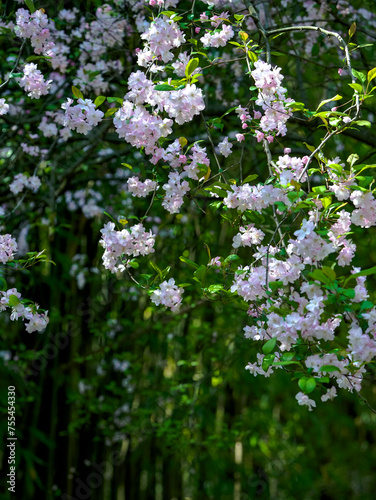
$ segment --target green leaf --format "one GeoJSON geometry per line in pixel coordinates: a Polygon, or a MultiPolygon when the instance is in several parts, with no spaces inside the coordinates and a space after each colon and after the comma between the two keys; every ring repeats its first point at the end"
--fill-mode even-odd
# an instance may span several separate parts
{"type": "Polygon", "coordinates": [[[30,62],[40,60],[45,60],[52,59],[52,57],[46,56],[36,56],[35,55],[27,57],[26,62],[30,62]]]}
{"type": "Polygon", "coordinates": [[[322,365],[319,370],[321,372],[328,372],[328,373],[337,371],[340,372],[341,370],[337,366],[333,365],[322,365]]]}
{"type": "Polygon", "coordinates": [[[360,93],[363,93],[363,89],[362,85],[361,85],[357,83],[352,83],[348,84],[348,85],[355,90],[360,93]]]}
{"type": "Polygon", "coordinates": [[[303,143],[312,154],[315,150],[315,147],[310,145],[305,142],[303,142],[303,143]]]}
{"type": "Polygon", "coordinates": [[[223,285],[217,284],[213,284],[208,287],[208,291],[211,293],[217,293],[222,290],[224,289],[223,285]]]}
{"type": "Polygon", "coordinates": [[[244,18],[244,15],[234,14],[234,17],[237,22],[241,22],[244,18]]]}
{"type": "Polygon", "coordinates": [[[121,163],[121,165],[131,170],[133,170],[133,167],[130,165],[126,163],[121,163]]]}
{"type": "Polygon", "coordinates": [[[359,155],[355,154],[351,154],[347,159],[346,161],[350,164],[350,167],[354,167],[353,166],[359,159],[359,155]]]}
{"type": "Polygon", "coordinates": [[[356,31],[356,24],[357,23],[353,22],[350,27],[348,32],[349,36],[349,39],[351,39],[355,33],[356,31]]]}
{"type": "Polygon", "coordinates": [[[256,179],[259,176],[256,174],[252,174],[248,176],[244,179],[243,184],[248,183],[256,179]]]}
{"type": "Polygon", "coordinates": [[[234,261],[239,260],[239,256],[235,254],[232,254],[230,255],[226,258],[224,262],[226,263],[234,261]]]}
{"type": "Polygon", "coordinates": [[[299,361],[293,360],[295,361],[289,361],[273,362],[272,366],[286,366],[294,364],[302,365],[301,364],[299,361]]]}
{"type": "Polygon", "coordinates": [[[369,309],[374,307],[374,304],[370,301],[363,301],[361,304],[360,310],[362,311],[366,309],[369,309]]]}
{"type": "Polygon", "coordinates": [[[234,46],[241,47],[243,50],[244,46],[236,42],[230,41],[229,44],[236,45],[234,46]]]}
{"type": "Polygon", "coordinates": [[[82,93],[77,87],[73,86],[72,87],[72,92],[74,96],[75,97],[79,99],[79,98],[83,99],[84,97],[82,93]]]}
{"type": "Polygon", "coordinates": [[[34,13],[36,9],[35,8],[33,1],[34,0],[25,0],[25,3],[26,5],[29,9],[31,13],[34,13]]]}
{"type": "Polygon", "coordinates": [[[315,378],[311,377],[301,377],[298,382],[298,384],[301,389],[305,394],[309,394],[310,393],[314,390],[316,386],[316,382],[315,378]]]}
{"type": "Polygon", "coordinates": [[[164,15],[168,17],[170,17],[176,14],[176,12],[172,11],[163,11],[159,14],[162,15],[164,15]]]}
{"type": "Polygon", "coordinates": [[[354,76],[363,83],[365,82],[367,77],[366,76],[363,72],[358,72],[357,70],[353,69],[352,68],[352,72],[353,76],[354,76]]]}
{"type": "Polygon", "coordinates": [[[106,98],[105,96],[99,96],[95,99],[94,103],[96,107],[98,107],[105,102],[106,98]]]}
{"type": "Polygon", "coordinates": [[[118,108],[114,107],[115,108],[111,108],[107,110],[105,114],[105,118],[107,118],[111,116],[117,112],[118,110],[118,108]]]}
{"type": "Polygon", "coordinates": [[[262,369],[265,371],[269,370],[268,369],[272,364],[276,355],[273,353],[270,354],[267,354],[264,358],[262,364],[262,369]]]}
{"type": "Polygon", "coordinates": [[[336,278],[336,274],[334,270],[331,268],[327,266],[323,266],[322,270],[325,275],[333,282],[334,282],[336,278]]]}
{"type": "Polygon", "coordinates": [[[371,127],[371,123],[369,121],[365,120],[358,120],[351,123],[355,125],[357,125],[362,127],[363,126],[369,128],[371,127]]]}
{"type": "Polygon", "coordinates": [[[13,307],[19,305],[21,301],[19,299],[16,295],[10,295],[8,304],[13,307]]]}
{"type": "Polygon", "coordinates": [[[271,353],[275,350],[276,342],[277,342],[277,338],[271,338],[273,339],[269,339],[263,346],[262,350],[265,355],[267,355],[271,353]]]}
{"type": "Polygon", "coordinates": [[[162,276],[163,276],[162,271],[154,262],[150,260],[149,263],[152,268],[156,271],[161,279],[163,279],[162,276]]]}
{"type": "Polygon", "coordinates": [[[321,101],[321,102],[318,107],[316,111],[317,111],[324,105],[329,102],[336,101],[342,99],[342,96],[341,96],[337,94],[332,98],[321,101]]]}
{"type": "Polygon", "coordinates": [[[136,261],[132,261],[128,262],[128,265],[135,269],[138,269],[139,267],[139,263],[136,261]]]}
{"type": "Polygon", "coordinates": [[[355,290],[353,289],[345,289],[341,291],[341,294],[348,298],[353,299],[355,298],[355,290]]]}
{"type": "Polygon", "coordinates": [[[326,192],[327,190],[326,186],[316,186],[312,188],[312,191],[316,193],[322,194],[326,192]]]}
{"type": "Polygon", "coordinates": [[[313,280],[317,280],[326,284],[331,284],[332,280],[327,276],[321,270],[317,269],[312,272],[308,274],[313,280]]]}
{"type": "Polygon", "coordinates": [[[187,264],[191,267],[197,270],[200,266],[194,262],[190,260],[183,256],[180,256],[179,259],[183,262],[187,264]]]}
{"type": "Polygon", "coordinates": [[[161,85],[156,85],[154,88],[154,90],[161,91],[171,91],[175,90],[175,87],[171,85],[165,84],[159,84],[161,85]]]}
{"type": "Polygon", "coordinates": [[[376,68],[374,68],[370,70],[367,75],[367,80],[369,84],[376,76],[376,68]]]}
{"type": "Polygon", "coordinates": [[[324,209],[328,208],[331,205],[332,199],[331,197],[325,197],[321,199],[324,209]]]}
{"type": "Polygon", "coordinates": [[[332,163],[328,164],[328,168],[329,168],[334,171],[339,175],[341,175],[343,171],[343,167],[339,164],[332,163]]]}
{"type": "Polygon", "coordinates": [[[293,360],[293,359],[295,355],[295,353],[293,352],[287,352],[283,353],[282,357],[282,361],[289,361],[293,360]]]}
{"type": "Polygon", "coordinates": [[[376,267],[373,267],[366,270],[361,271],[353,274],[346,279],[345,284],[350,280],[352,279],[356,279],[357,277],[373,275],[374,274],[376,274],[376,267]]]}
{"type": "Polygon", "coordinates": [[[188,63],[185,69],[185,75],[188,79],[194,71],[195,71],[199,64],[199,59],[197,58],[192,58],[188,63]]]}
{"type": "Polygon", "coordinates": [[[8,289],[7,283],[5,279],[2,277],[0,277],[0,290],[4,290],[3,291],[8,289]]]}
{"type": "Polygon", "coordinates": [[[193,279],[198,282],[201,283],[204,279],[206,275],[207,269],[207,267],[203,265],[202,265],[194,272],[194,276],[193,279]]]}
{"type": "Polygon", "coordinates": [[[123,105],[123,99],[118,97],[107,97],[107,101],[110,103],[115,103],[115,102],[120,104],[123,105]]]}

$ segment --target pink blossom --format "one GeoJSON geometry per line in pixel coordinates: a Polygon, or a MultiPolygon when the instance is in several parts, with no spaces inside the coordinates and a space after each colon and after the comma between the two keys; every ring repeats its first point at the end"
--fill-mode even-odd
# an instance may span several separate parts
{"type": "Polygon", "coordinates": [[[65,111],[65,115],[63,125],[69,128],[85,135],[102,120],[104,113],[96,108],[95,104],[89,99],[83,99],[79,98],[76,105],[72,106],[74,100],[68,98],[66,103],[61,106],[65,111]]]}
{"type": "Polygon", "coordinates": [[[183,203],[183,197],[190,189],[188,181],[183,181],[177,172],[170,172],[168,183],[163,185],[163,188],[166,192],[164,199],[162,203],[163,207],[172,214],[173,213],[178,213],[183,203]]]}
{"type": "Polygon", "coordinates": [[[219,143],[218,146],[220,152],[223,156],[227,157],[231,154],[233,145],[230,143],[229,142],[227,137],[225,137],[222,142],[219,143]]]}
{"type": "Polygon", "coordinates": [[[4,264],[9,261],[13,260],[14,256],[15,252],[16,253],[18,248],[16,240],[12,238],[10,234],[6,234],[4,235],[0,235],[0,261],[4,264]]]}
{"type": "Polygon", "coordinates": [[[0,101],[0,116],[3,115],[7,114],[9,110],[9,104],[7,104],[4,98],[1,98],[0,101]]]}
{"type": "Polygon", "coordinates": [[[254,227],[254,224],[251,224],[246,227],[240,227],[239,232],[233,239],[233,248],[238,248],[242,246],[245,247],[249,247],[253,245],[259,245],[263,239],[265,235],[262,231],[254,227]]]}
{"type": "Polygon", "coordinates": [[[316,402],[308,397],[307,395],[302,392],[299,392],[295,397],[299,405],[303,405],[308,406],[309,411],[312,411],[312,408],[316,407],[316,402]]]}
{"type": "Polygon", "coordinates": [[[43,95],[48,94],[52,81],[52,80],[45,81],[43,76],[40,70],[38,70],[36,65],[32,63],[24,65],[23,73],[23,77],[18,80],[19,85],[23,88],[28,92],[28,96],[34,99],[39,99],[43,95]]]}
{"type": "Polygon", "coordinates": [[[127,265],[127,260],[123,263],[122,258],[123,254],[128,257],[136,257],[140,255],[147,255],[154,252],[155,237],[151,231],[146,232],[142,224],[138,224],[130,228],[130,230],[124,229],[116,232],[114,223],[108,222],[101,231],[102,235],[100,243],[105,249],[103,256],[104,267],[114,273],[120,271],[124,271],[127,265]]]}
{"type": "Polygon", "coordinates": [[[184,289],[175,285],[175,281],[172,277],[170,280],[162,282],[159,287],[160,288],[153,291],[150,297],[152,302],[156,305],[163,305],[171,309],[171,311],[177,311],[180,307],[182,300],[182,294],[184,293],[184,289]]]}
{"type": "Polygon", "coordinates": [[[127,181],[129,191],[133,196],[140,197],[146,197],[148,194],[156,189],[158,185],[158,183],[147,178],[145,182],[141,182],[138,177],[130,177],[127,181]]]}

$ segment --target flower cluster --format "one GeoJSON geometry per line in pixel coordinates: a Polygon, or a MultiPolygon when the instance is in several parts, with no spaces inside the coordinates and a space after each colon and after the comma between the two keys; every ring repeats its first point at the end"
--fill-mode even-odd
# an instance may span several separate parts
{"type": "MultiPolygon", "coordinates": [[[[170,19],[163,17],[159,17],[152,22],[146,32],[140,36],[142,39],[147,41],[144,50],[138,52],[138,64],[143,67],[147,67],[153,64],[151,71],[158,71],[158,66],[152,63],[159,61],[166,63],[172,60],[174,56],[171,51],[175,48],[179,48],[185,40],[185,36],[179,27],[177,23],[170,19]]],[[[159,69],[163,69],[163,67],[159,67],[159,69]]]]}
{"type": "MultiPolygon", "coordinates": [[[[185,72],[187,65],[190,61],[190,57],[187,51],[186,51],[179,53],[177,60],[172,63],[171,65],[174,69],[175,74],[180,77],[185,77],[185,72]]],[[[201,69],[202,68],[198,67],[192,72],[191,76],[200,73],[201,69]]]]}
{"type": "Polygon", "coordinates": [[[41,313],[38,312],[39,306],[35,304],[31,306],[25,306],[22,302],[21,295],[15,288],[4,291],[0,291],[0,311],[4,311],[9,307],[11,307],[11,312],[10,319],[14,321],[20,318],[24,321],[29,323],[25,323],[26,331],[29,333],[36,331],[40,332],[45,329],[49,321],[48,315],[48,311],[41,313]]]}
{"type": "Polygon", "coordinates": [[[249,224],[246,228],[242,227],[239,228],[239,232],[233,239],[233,248],[245,247],[249,247],[253,245],[259,245],[265,236],[264,232],[254,227],[254,224],[249,224]]]}
{"type": "Polygon", "coordinates": [[[86,23],[80,26],[80,29],[75,31],[76,36],[83,36],[84,40],[80,44],[80,63],[85,64],[89,59],[91,63],[100,60],[106,53],[108,49],[121,44],[125,33],[129,33],[131,29],[126,19],[122,18],[110,5],[105,4],[97,8],[95,18],[88,26],[86,23]]]}
{"type": "Polygon", "coordinates": [[[27,145],[29,144],[23,142],[20,145],[22,149],[23,153],[27,154],[33,157],[41,157],[47,154],[48,150],[46,149],[40,149],[40,147],[35,145],[27,145]]]}
{"type": "Polygon", "coordinates": [[[223,200],[224,204],[229,208],[238,208],[242,213],[246,210],[251,210],[260,211],[278,201],[284,202],[288,206],[290,203],[283,189],[273,187],[272,185],[262,185],[252,186],[246,183],[241,186],[232,185],[231,187],[232,191],[228,191],[228,195],[223,200]]]}
{"type": "Polygon", "coordinates": [[[218,144],[218,147],[220,152],[223,156],[228,157],[231,153],[232,148],[232,144],[230,143],[229,142],[227,137],[225,137],[223,141],[218,144]]]}
{"type": "Polygon", "coordinates": [[[115,114],[113,122],[119,137],[123,138],[134,147],[138,148],[145,147],[145,151],[149,154],[154,152],[156,142],[162,137],[165,137],[172,132],[172,120],[165,118],[164,119],[151,113],[144,107],[140,105],[135,106],[129,101],[124,101],[123,106],[115,114]]]}
{"type": "Polygon", "coordinates": [[[0,101],[0,116],[3,115],[7,114],[9,110],[9,104],[7,104],[4,98],[1,98],[0,101]]]}
{"type": "Polygon", "coordinates": [[[184,195],[190,190],[189,183],[184,180],[182,182],[181,176],[176,172],[170,172],[168,183],[163,185],[163,189],[167,192],[162,203],[163,207],[172,214],[174,213],[178,213],[180,208],[182,205],[184,200],[183,199],[184,195]]]}
{"type": "Polygon", "coordinates": [[[209,167],[210,161],[207,155],[206,148],[202,148],[196,143],[191,147],[189,156],[183,154],[181,143],[177,140],[176,140],[164,150],[161,148],[156,149],[152,161],[156,163],[161,158],[173,168],[176,169],[182,166],[188,177],[195,180],[199,179],[200,168],[205,166],[209,167]]]}
{"type": "Polygon", "coordinates": [[[124,265],[121,260],[123,255],[130,257],[136,257],[140,255],[147,255],[154,252],[155,237],[151,231],[146,232],[142,224],[138,224],[131,227],[129,231],[125,229],[118,231],[115,230],[115,224],[112,222],[108,222],[101,231],[102,235],[100,243],[105,249],[103,256],[104,267],[114,273],[120,271],[124,271],[127,266],[127,261],[124,265]]]}
{"type": "Polygon", "coordinates": [[[14,30],[18,37],[25,39],[30,39],[31,45],[33,46],[35,54],[42,54],[46,56],[51,56],[51,50],[54,46],[53,42],[49,40],[50,36],[50,32],[48,28],[48,19],[43,9],[40,9],[31,14],[26,10],[21,8],[16,11],[16,26],[14,30]]]}
{"type": "Polygon", "coordinates": [[[159,289],[157,289],[152,292],[150,297],[152,302],[156,305],[163,305],[169,308],[173,311],[177,311],[181,304],[182,296],[184,289],[175,285],[175,281],[172,277],[170,280],[162,282],[159,287],[159,289]]]}
{"type": "Polygon", "coordinates": [[[350,264],[355,254],[356,245],[345,237],[350,232],[351,222],[351,215],[344,210],[337,213],[339,217],[337,221],[332,225],[328,234],[329,239],[333,245],[335,249],[340,251],[337,257],[338,265],[342,267],[346,266],[350,264]]]}
{"type": "Polygon", "coordinates": [[[4,235],[0,235],[0,262],[4,264],[9,261],[13,260],[15,252],[16,253],[18,249],[18,248],[16,240],[12,238],[10,234],[6,234],[4,235]]]}
{"type": "MultiPolygon", "coordinates": [[[[119,136],[123,138],[133,146],[138,148],[145,147],[146,154],[155,154],[156,144],[161,137],[166,137],[172,133],[173,118],[180,125],[192,120],[194,116],[199,114],[205,107],[203,99],[202,90],[197,88],[195,84],[188,84],[182,89],[170,91],[161,91],[155,90],[153,82],[147,78],[143,72],[138,71],[131,74],[128,80],[129,91],[125,96],[122,108],[117,111],[114,117],[114,125],[119,136]],[[170,118],[163,118],[158,114],[164,110],[170,118]],[[156,109],[151,113],[147,108],[149,105],[156,109]]],[[[163,156],[161,155],[157,158],[153,157],[155,162],[163,156]]]]}
{"type": "Polygon", "coordinates": [[[200,40],[203,43],[204,47],[224,47],[228,41],[232,39],[234,35],[234,32],[231,26],[227,25],[223,25],[221,30],[206,33],[200,40]]]}
{"type": "Polygon", "coordinates": [[[291,99],[286,97],[287,89],[281,86],[283,75],[280,74],[281,68],[276,67],[272,69],[271,65],[260,60],[254,63],[255,69],[250,73],[255,81],[255,85],[258,89],[258,97],[255,103],[263,108],[264,114],[261,118],[260,123],[260,127],[264,133],[275,133],[283,136],[287,133],[286,123],[292,113],[286,105],[295,102],[291,99]]]}
{"type": "Polygon", "coordinates": [[[61,106],[65,111],[64,126],[70,127],[69,128],[85,135],[95,126],[100,123],[104,115],[104,113],[96,108],[95,104],[89,99],[83,99],[79,98],[76,105],[72,106],[73,102],[73,99],[68,98],[66,103],[61,106]]]}
{"type": "Polygon", "coordinates": [[[67,205],[68,210],[75,211],[79,208],[81,208],[84,215],[88,218],[99,216],[103,214],[103,208],[97,204],[102,201],[102,194],[99,192],[91,188],[87,189],[80,189],[74,192],[68,190],[65,194],[65,201],[67,205]]]}
{"type": "Polygon", "coordinates": [[[137,176],[135,177],[130,177],[127,181],[129,191],[133,196],[138,197],[145,197],[151,192],[157,189],[158,183],[147,178],[145,182],[141,182],[137,176]]]}
{"type": "Polygon", "coordinates": [[[21,87],[24,88],[28,96],[34,99],[39,99],[43,95],[47,95],[49,90],[51,86],[52,80],[45,81],[44,77],[40,70],[38,70],[37,65],[33,63],[29,63],[24,66],[22,79],[21,77],[18,82],[21,87]]]}
{"type": "Polygon", "coordinates": [[[41,182],[38,176],[35,175],[31,176],[27,176],[21,173],[15,176],[9,186],[10,191],[14,194],[18,194],[23,191],[24,188],[27,188],[36,193],[39,189],[41,185],[41,182]]]}
{"type": "Polygon", "coordinates": [[[307,395],[302,392],[299,392],[295,397],[299,405],[308,406],[309,411],[311,411],[313,410],[311,409],[316,407],[316,402],[308,397],[307,395]]]}
{"type": "Polygon", "coordinates": [[[353,212],[351,217],[352,223],[361,227],[368,228],[372,226],[376,225],[376,201],[371,191],[365,192],[357,190],[351,193],[350,198],[356,208],[353,212]]]}
{"type": "Polygon", "coordinates": [[[306,156],[302,158],[294,157],[290,157],[288,153],[283,156],[280,156],[276,164],[277,168],[275,169],[280,176],[280,183],[285,186],[290,184],[292,180],[304,182],[307,178],[307,174],[302,175],[302,177],[300,180],[300,176],[303,172],[309,158],[306,156]]]}

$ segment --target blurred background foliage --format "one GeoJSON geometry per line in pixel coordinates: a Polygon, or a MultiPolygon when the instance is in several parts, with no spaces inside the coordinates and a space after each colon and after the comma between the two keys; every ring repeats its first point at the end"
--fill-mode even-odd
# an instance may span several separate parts
{"type": "MultiPolygon", "coordinates": [[[[281,370],[269,379],[251,376],[243,367],[256,358],[257,347],[244,338],[242,329],[247,323],[247,311],[225,299],[215,300],[199,295],[189,267],[178,259],[180,255],[205,266],[211,257],[229,255],[235,230],[225,215],[208,206],[214,199],[187,200],[181,214],[171,216],[161,208],[158,198],[147,222],[159,230],[155,255],[140,260],[140,273],[155,275],[155,269],[149,259],[163,269],[172,266],[171,274],[178,283],[193,283],[185,289],[183,309],[175,315],[155,306],[128,276],[113,277],[101,266],[100,230],[109,218],[105,215],[87,220],[80,210],[69,211],[60,196],[66,192],[96,186],[103,196],[103,210],[114,216],[143,216],[147,207],[144,200],[130,199],[113,173],[125,162],[140,169],[152,169],[145,156],[136,153],[105,124],[86,136],[76,135],[65,145],[56,148],[45,183],[39,196],[33,198],[33,205],[22,204],[6,222],[6,231],[16,235],[28,224],[27,240],[32,250],[44,250],[56,265],[41,265],[31,270],[4,275],[9,282],[50,312],[50,324],[43,334],[27,334],[20,324],[10,322],[6,314],[0,315],[0,352],[11,352],[10,359],[0,357],[0,399],[5,403],[8,384],[17,387],[17,497],[23,500],[63,498],[90,498],[94,500],[250,499],[308,500],[373,499],[376,486],[376,416],[357,395],[342,392],[332,403],[320,404],[313,413],[296,404],[297,383],[291,382],[291,373],[281,370]],[[40,224],[43,217],[49,220],[49,224],[40,224]],[[75,255],[86,256],[73,262],[75,255]]],[[[337,48],[327,45],[327,37],[319,36],[307,54],[307,33],[283,35],[272,41],[273,63],[281,67],[291,97],[315,110],[319,102],[340,92],[346,98],[348,79],[337,75],[341,62],[337,48]]],[[[250,96],[248,75],[235,77],[231,63],[207,69],[202,85],[208,103],[204,113],[207,120],[220,117],[237,98],[244,106],[250,96]]],[[[376,134],[374,128],[347,131],[327,145],[325,156],[343,160],[356,151],[362,164],[376,160],[376,134]]],[[[268,177],[266,159],[260,144],[248,140],[243,153],[240,146],[229,159],[222,159],[227,178],[239,178],[239,160],[243,156],[243,177],[256,173],[262,181],[268,177]]],[[[316,124],[298,117],[290,122],[288,136],[270,146],[275,157],[282,153],[284,147],[291,147],[294,155],[308,154],[303,142],[318,144],[322,131],[316,124]]],[[[63,100],[46,98],[34,103],[28,121],[21,117],[5,123],[1,134],[10,145],[18,142],[10,127],[33,131],[45,109],[57,109],[63,100]]],[[[303,2],[258,2],[271,26],[280,26],[286,20],[282,13],[296,19],[307,14],[303,2]],[[271,18],[268,12],[280,13],[271,18]]],[[[357,229],[353,236],[358,248],[356,264],[363,267],[376,266],[375,229],[357,229]]],[[[37,2],[53,18],[61,8],[77,7],[90,20],[101,1],[37,2]]],[[[135,70],[134,48],[140,45],[136,33],[116,53],[129,73],[135,70]]],[[[354,66],[359,72],[375,67],[374,46],[356,51],[354,66]]],[[[214,126],[209,130],[216,144],[228,131],[239,131],[239,121],[232,113],[222,118],[223,130],[214,126]]],[[[189,143],[200,139],[210,149],[203,123],[198,118],[183,128],[189,143]]],[[[345,34],[354,18],[338,15],[337,2],[327,3],[338,19],[329,26],[345,34]]],[[[375,34],[358,20],[356,44],[375,43],[375,34]]],[[[17,50],[17,40],[0,35],[2,60],[17,50]]],[[[365,381],[362,395],[375,406],[374,372],[365,381]]],[[[125,95],[127,74],[112,84],[112,95],[125,95]]],[[[375,98],[366,101],[362,116],[372,122],[375,98]]],[[[8,21],[18,4],[4,1],[1,12],[8,21]]],[[[355,9],[363,7],[375,13],[374,2],[351,2],[355,9]]],[[[126,16],[132,15],[128,2],[116,8],[126,16]]],[[[7,471],[6,453],[0,454],[1,469],[7,471]]],[[[2,203],[10,198],[5,186],[0,195],[2,203]]],[[[216,271],[209,272],[206,280],[216,283],[216,271]]],[[[5,442],[6,426],[0,426],[1,441],[5,442]]],[[[74,67],[68,71],[67,96],[74,67]]],[[[191,2],[181,2],[182,11],[189,9],[191,2]]],[[[167,173],[161,169],[157,175],[167,179],[167,173]]],[[[246,263],[247,251],[238,253],[246,263]]],[[[6,491],[4,473],[0,482],[6,491]]]]}

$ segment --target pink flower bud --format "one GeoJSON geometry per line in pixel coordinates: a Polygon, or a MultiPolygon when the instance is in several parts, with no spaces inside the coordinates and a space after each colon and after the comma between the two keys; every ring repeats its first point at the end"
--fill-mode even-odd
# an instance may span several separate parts
{"type": "Polygon", "coordinates": [[[257,142],[261,142],[264,138],[265,137],[264,133],[263,133],[259,131],[258,132],[257,130],[256,135],[257,142]]]}

